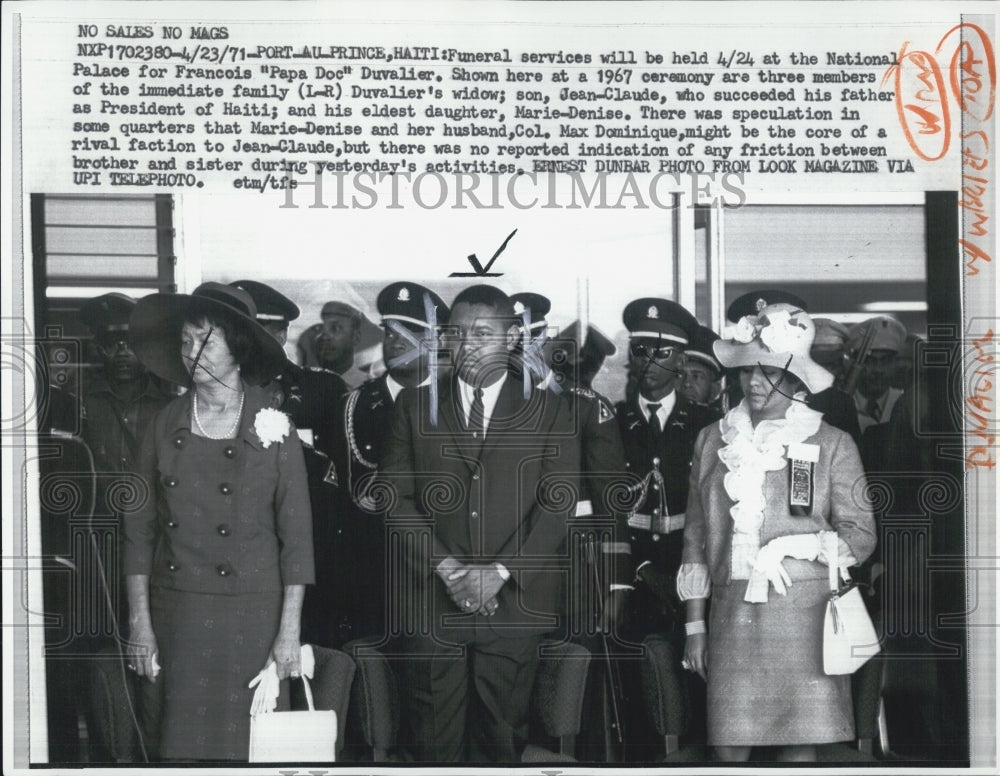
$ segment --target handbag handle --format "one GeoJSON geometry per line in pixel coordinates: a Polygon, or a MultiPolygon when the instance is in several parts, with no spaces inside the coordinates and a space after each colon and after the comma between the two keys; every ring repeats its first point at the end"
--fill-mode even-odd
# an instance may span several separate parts
{"type": "Polygon", "coordinates": [[[839,579],[839,536],[834,532],[828,532],[823,535],[823,539],[826,545],[824,548],[824,553],[827,559],[828,567],[828,580],[831,594],[836,596],[840,590],[839,579]]]}
{"type": "Polygon", "coordinates": [[[304,690],[309,711],[315,711],[313,696],[308,678],[303,673],[300,677],[304,685],[304,690]]]}

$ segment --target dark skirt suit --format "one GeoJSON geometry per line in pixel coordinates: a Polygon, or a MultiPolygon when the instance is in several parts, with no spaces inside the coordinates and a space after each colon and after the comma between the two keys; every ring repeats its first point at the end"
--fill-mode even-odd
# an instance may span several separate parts
{"type": "MultiPolygon", "coordinates": [[[[707,570],[711,600],[708,629],[708,743],[713,746],[804,745],[849,740],[855,735],[849,676],[828,676],[823,672],[822,649],[823,622],[829,587],[825,557],[812,561],[786,557],[782,563],[793,583],[783,597],[768,583],[767,602],[749,603],[743,599],[748,585],[747,563],[756,553],[733,553],[734,523],[730,510],[734,503],[723,483],[730,471],[718,453],[727,445],[722,436],[724,420],[703,430],[696,444],[686,516],[682,577],[697,565],[707,570]]],[[[823,422],[803,442],[819,447],[819,457],[814,466],[813,504],[808,514],[794,515],[789,507],[788,462],[781,469],[766,471],[763,485],[764,515],[759,532],[759,547],[780,536],[836,531],[841,561],[848,552],[858,563],[868,557],[875,547],[874,521],[865,503],[864,476],[857,448],[849,435],[823,422]]]]}
{"type": "Polygon", "coordinates": [[[278,631],[285,585],[312,584],[314,577],[311,515],[303,454],[294,426],[283,439],[266,447],[253,428],[258,412],[268,404],[268,395],[259,388],[244,386],[247,398],[236,438],[213,441],[190,432],[190,393],[173,401],[158,415],[143,441],[138,470],[151,490],[144,506],[126,519],[125,574],[150,576],[150,611],[159,653],[158,700],[159,756],[164,759],[247,760],[252,692],[247,685],[265,665],[278,631]]]}

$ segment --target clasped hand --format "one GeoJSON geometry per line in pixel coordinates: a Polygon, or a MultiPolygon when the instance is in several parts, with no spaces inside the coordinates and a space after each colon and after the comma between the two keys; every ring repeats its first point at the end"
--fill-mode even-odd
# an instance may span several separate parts
{"type": "Polygon", "coordinates": [[[774,539],[759,550],[753,565],[756,570],[764,574],[779,594],[784,595],[791,584],[791,580],[782,563],[783,558],[788,557],[806,560],[815,560],[820,552],[820,540],[817,533],[781,536],[774,539]]]}
{"type": "Polygon", "coordinates": [[[494,614],[498,606],[497,596],[504,583],[504,579],[493,564],[463,564],[455,562],[451,569],[441,575],[450,598],[463,613],[475,612],[489,616],[494,614]]]}

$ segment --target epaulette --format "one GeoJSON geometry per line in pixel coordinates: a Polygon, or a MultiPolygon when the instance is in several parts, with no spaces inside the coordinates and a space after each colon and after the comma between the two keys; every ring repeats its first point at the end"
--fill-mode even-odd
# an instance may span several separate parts
{"type": "Polygon", "coordinates": [[[591,389],[575,386],[570,388],[570,392],[596,402],[598,405],[598,420],[599,424],[615,418],[616,414],[614,408],[608,399],[591,389]]]}

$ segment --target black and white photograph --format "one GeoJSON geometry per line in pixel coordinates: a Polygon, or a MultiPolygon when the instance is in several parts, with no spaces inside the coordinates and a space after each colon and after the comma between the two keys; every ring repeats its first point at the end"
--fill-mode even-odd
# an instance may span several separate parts
{"type": "Polygon", "coordinates": [[[575,3],[158,3],[158,8],[95,2],[92,15],[60,2],[5,3],[4,105],[15,131],[4,142],[4,620],[4,772],[109,768],[332,773],[341,767],[379,773],[448,768],[530,773],[791,768],[793,773],[886,768],[985,773],[996,767],[995,288],[994,20],[979,3],[874,4],[869,24],[858,3],[680,3],[575,3]]]}

